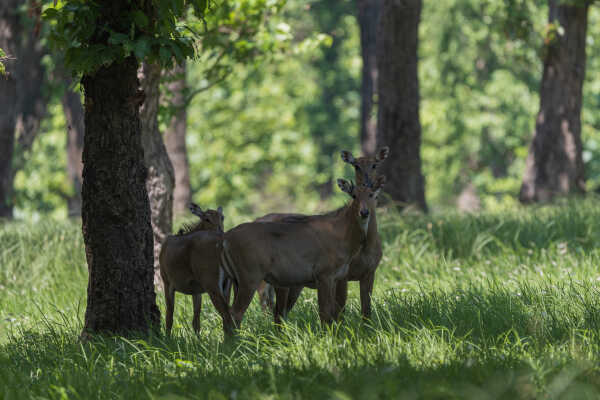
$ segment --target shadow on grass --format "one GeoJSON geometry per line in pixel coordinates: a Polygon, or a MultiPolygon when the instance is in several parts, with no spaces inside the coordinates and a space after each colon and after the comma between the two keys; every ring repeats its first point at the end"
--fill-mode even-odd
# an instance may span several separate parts
{"type": "Polygon", "coordinates": [[[392,293],[376,302],[373,320],[364,323],[354,305],[346,311],[344,321],[328,329],[321,329],[313,302],[298,304],[286,325],[280,328],[270,325],[270,316],[256,311],[250,313],[237,339],[223,343],[218,318],[204,328],[201,336],[195,336],[189,329],[179,330],[174,338],[155,337],[133,340],[97,336],[89,343],[78,342],[78,324],[54,326],[50,323],[36,331],[21,331],[11,337],[8,343],[0,347],[0,398],[176,398],[171,395],[196,398],[329,398],[470,399],[597,398],[600,394],[600,370],[596,367],[600,353],[598,291],[593,287],[570,283],[540,287],[521,286],[516,293],[497,286],[405,294],[392,293]]]}
{"type": "MultiPolygon", "coordinates": [[[[600,372],[590,362],[566,360],[545,359],[529,360],[522,354],[499,356],[489,355],[464,359],[444,360],[427,364],[400,354],[396,359],[359,365],[324,364],[316,362],[297,365],[291,360],[280,360],[258,356],[253,360],[242,354],[228,366],[208,365],[193,359],[195,354],[167,351],[160,340],[145,342],[133,342],[119,338],[106,339],[83,345],[76,340],[63,340],[60,347],[55,340],[44,335],[29,337],[39,345],[28,347],[24,352],[7,347],[0,349],[0,396],[7,398],[29,398],[37,396],[55,398],[104,398],[153,399],[202,398],[212,399],[299,398],[315,398],[359,399],[370,398],[424,399],[512,399],[556,398],[595,399],[600,395],[600,372]]],[[[233,344],[216,357],[226,358],[237,353],[233,344]]]]}

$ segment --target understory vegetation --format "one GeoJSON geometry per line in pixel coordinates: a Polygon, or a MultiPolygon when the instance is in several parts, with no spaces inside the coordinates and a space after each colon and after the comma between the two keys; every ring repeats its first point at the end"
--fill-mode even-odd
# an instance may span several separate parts
{"type": "MultiPolygon", "coordinates": [[[[63,399],[127,398],[156,399],[202,398],[210,399],[301,398],[499,399],[565,398],[590,399],[600,396],[600,251],[596,245],[600,232],[600,203],[596,197],[549,206],[467,215],[447,213],[426,216],[396,213],[383,209],[378,213],[385,252],[376,280],[374,316],[370,322],[361,321],[357,283],[352,283],[344,321],[326,330],[319,326],[315,291],[306,289],[286,323],[278,329],[254,299],[237,339],[224,342],[220,319],[205,295],[200,336],[196,336],[191,329],[192,304],[190,296],[176,295],[174,337],[157,336],[133,340],[116,337],[96,337],[86,343],[79,340],[85,310],[87,270],[79,221],[2,224],[0,233],[0,399],[63,399]]],[[[164,316],[164,299],[160,292],[157,300],[164,316]]]]}

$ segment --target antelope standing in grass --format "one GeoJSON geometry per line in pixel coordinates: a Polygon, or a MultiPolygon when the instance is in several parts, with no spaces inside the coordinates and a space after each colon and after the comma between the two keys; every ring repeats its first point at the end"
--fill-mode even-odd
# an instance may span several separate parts
{"type": "Polygon", "coordinates": [[[238,287],[232,309],[232,316],[239,328],[245,312],[255,292],[263,280],[276,287],[286,287],[303,286],[313,283],[318,291],[319,314],[322,323],[328,324],[335,318],[335,289],[338,281],[345,278],[350,263],[365,243],[370,223],[370,216],[375,207],[375,198],[385,179],[381,179],[371,187],[367,185],[354,185],[340,178],[337,185],[352,197],[352,201],[344,207],[324,215],[306,216],[289,216],[277,222],[253,222],[240,225],[227,232],[223,244],[222,266],[238,287]]]}
{"type": "MultiPolygon", "coordinates": [[[[371,301],[375,272],[380,262],[382,255],[382,246],[378,231],[375,209],[373,209],[365,244],[350,265],[347,277],[339,280],[336,289],[336,319],[342,312],[347,300],[347,281],[359,281],[360,287],[361,310],[364,317],[369,319],[371,312],[371,301]]],[[[377,173],[379,165],[389,156],[389,147],[383,147],[376,152],[375,156],[354,158],[350,151],[341,151],[341,159],[354,167],[357,185],[362,185],[367,182],[377,182],[377,173]]],[[[275,322],[279,323],[282,317],[285,317],[295,304],[304,286],[295,286],[293,287],[275,289],[277,301],[274,310],[274,316],[275,322]]],[[[272,213],[255,220],[259,222],[270,222],[279,221],[290,216],[297,216],[301,214],[280,214],[272,213]]],[[[261,303],[273,304],[273,300],[267,298],[272,292],[268,286],[260,293],[261,303]]],[[[305,286],[314,288],[313,284],[305,286]]]]}
{"type": "Polygon", "coordinates": [[[201,297],[203,293],[208,293],[216,309],[222,318],[224,331],[227,336],[232,333],[233,325],[228,305],[223,294],[228,290],[229,281],[220,267],[220,255],[222,250],[223,230],[223,222],[224,218],[221,207],[216,210],[209,210],[203,211],[196,205],[191,203],[190,210],[201,219],[197,224],[184,227],[177,235],[168,236],[162,247],[160,254],[160,272],[163,280],[166,306],[166,333],[170,337],[173,321],[174,304],[176,291],[193,296],[193,319],[192,323],[194,331],[198,334],[200,327],[201,297]]]}

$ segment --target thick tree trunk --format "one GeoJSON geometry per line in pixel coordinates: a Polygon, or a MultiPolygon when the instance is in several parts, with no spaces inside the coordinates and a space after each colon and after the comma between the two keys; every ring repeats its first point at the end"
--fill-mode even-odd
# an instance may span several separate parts
{"type": "Polygon", "coordinates": [[[85,94],[85,127],[83,161],[82,211],[83,233],[89,272],[88,300],[85,318],[84,334],[100,332],[123,334],[135,332],[146,332],[160,322],[160,314],[156,304],[153,280],[153,240],[148,197],[145,186],[147,173],[141,141],[141,131],[139,108],[143,100],[143,94],[138,91],[137,62],[132,56],[124,61],[100,68],[94,75],[84,75],[82,82],[85,94]]]}
{"type": "Polygon", "coordinates": [[[19,1],[5,1],[0,7],[0,46],[11,59],[5,61],[7,76],[0,76],[0,180],[0,218],[12,218],[13,200],[13,157],[16,121],[17,100],[17,75],[16,60],[11,58],[16,56],[17,46],[17,40],[22,33],[18,17],[16,12],[19,1]]]}
{"type": "Polygon", "coordinates": [[[360,134],[362,151],[364,155],[373,155],[376,147],[376,128],[377,122],[376,115],[373,109],[375,104],[377,81],[376,37],[381,5],[382,0],[357,0],[357,17],[360,30],[361,53],[363,62],[362,69],[361,98],[361,121],[360,134]]]}
{"type": "Polygon", "coordinates": [[[81,215],[81,197],[82,175],[83,166],[82,161],[82,156],[84,137],[84,112],[82,107],[80,94],[69,89],[70,81],[67,81],[66,89],[63,94],[62,101],[63,109],[67,125],[67,172],[73,188],[73,195],[67,199],[68,213],[70,217],[76,217],[81,215]]]}
{"type": "Polygon", "coordinates": [[[161,286],[161,281],[159,270],[159,260],[160,248],[167,235],[171,234],[172,228],[174,175],[173,168],[165,147],[158,125],[158,114],[160,93],[159,88],[161,73],[161,67],[157,64],[144,63],[139,72],[140,82],[145,95],[145,99],[140,111],[142,139],[142,144],[144,151],[144,158],[148,173],[146,181],[146,188],[149,197],[151,213],[151,219],[154,238],[154,284],[161,286]]]}
{"type": "Polygon", "coordinates": [[[564,30],[562,36],[555,32],[555,38],[548,38],[549,42],[545,50],[543,75],[540,90],[540,110],[537,116],[535,133],[529,152],[519,198],[523,203],[548,201],[557,195],[585,192],[585,177],[582,156],[581,126],[582,88],[585,74],[586,56],[585,50],[588,8],[588,3],[579,6],[559,5],[559,1],[550,1],[549,22],[558,21],[564,30]]]}
{"type": "Polygon", "coordinates": [[[171,106],[177,109],[169,124],[165,133],[165,140],[166,148],[174,170],[175,178],[175,186],[173,198],[173,211],[175,215],[180,215],[186,212],[188,206],[191,201],[191,190],[186,143],[187,121],[187,111],[185,103],[186,99],[186,70],[185,63],[181,65],[176,65],[169,73],[169,82],[167,86],[172,97],[169,100],[171,106]]]}
{"type": "Polygon", "coordinates": [[[385,190],[400,207],[415,205],[423,211],[427,211],[424,192],[424,178],[421,171],[420,147],[421,143],[421,129],[419,117],[419,86],[417,70],[418,28],[422,4],[422,0],[383,0],[377,37],[378,96],[377,147],[390,146],[391,155],[381,167],[388,180],[385,190]]]}

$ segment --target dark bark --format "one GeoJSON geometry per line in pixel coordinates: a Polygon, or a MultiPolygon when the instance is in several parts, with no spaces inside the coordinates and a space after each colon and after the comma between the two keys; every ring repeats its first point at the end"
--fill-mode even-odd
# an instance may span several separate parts
{"type": "Polygon", "coordinates": [[[589,4],[583,4],[579,6],[559,5],[559,1],[550,1],[549,14],[549,22],[558,21],[564,30],[564,35],[556,34],[554,38],[547,37],[548,42],[545,50],[543,75],[540,90],[540,109],[537,116],[535,133],[529,152],[519,198],[523,203],[548,201],[557,195],[585,192],[585,174],[582,156],[581,125],[582,90],[585,73],[586,57],[585,45],[586,41],[587,19],[589,4]]]}
{"type": "Polygon", "coordinates": [[[82,161],[82,156],[84,137],[84,115],[80,93],[70,89],[70,79],[66,83],[66,88],[63,94],[62,101],[63,109],[67,125],[67,172],[73,188],[73,195],[67,199],[68,213],[70,217],[81,216],[81,197],[82,175],[83,166],[82,161]]]}
{"type": "Polygon", "coordinates": [[[157,64],[144,63],[139,72],[141,86],[145,95],[145,99],[140,111],[142,144],[144,152],[144,161],[148,171],[146,182],[146,188],[149,198],[151,213],[151,219],[154,238],[154,283],[160,286],[161,282],[159,267],[159,260],[160,248],[167,235],[171,234],[172,229],[174,174],[172,165],[168,155],[158,126],[159,94],[159,88],[161,73],[161,67],[157,64]]]}
{"type": "Polygon", "coordinates": [[[427,212],[427,206],[425,201],[424,178],[421,171],[420,147],[421,143],[421,127],[419,117],[419,86],[417,70],[418,29],[422,4],[422,0],[383,0],[377,37],[378,96],[377,147],[389,146],[392,156],[381,167],[381,172],[389,179],[384,190],[388,193],[393,201],[401,207],[414,205],[427,212]]]}
{"type": "Polygon", "coordinates": [[[376,98],[377,80],[376,37],[382,0],[357,0],[357,17],[360,30],[361,53],[363,62],[362,69],[361,98],[361,120],[360,135],[362,150],[364,155],[374,155],[376,146],[376,110],[373,110],[376,98]]]}
{"type": "Polygon", "coordinates": [[[85,94],[85,127],[83,161],[82,213],[84,241],[89,272],[88,299],[85,320],[84,334],[97,333],[129,334],[135,332],[146,332],[152,327],[157,327],[161,317],[156,303],[153,279],[153,240],[148,197],[145,186],[147,173],[141,141],[141,130],[139,107],[143,100],[143,95],[138,89],[137,62],[132,56],[124,60],[99,69],[94,75],[84,75],[82,82],[85,94]]]}
{"type": "Polygon", "coordinates": [[[0,147],[1,151],[0,158],[0,218],[11,218],[13,205],[13,157],[15,133],[17,103],[17,86],[16,60],[12,59],[16,55],[17,47],[17,39],[22,34],[18,16],[16,12],[19,1],[10,0],[3,3],[0,7],[0,46],[10,58],[4,62],[6,68],[7,76],[0,76],[0,147]]]}
{"type": "Polygon", "coordinates": [[[189,165],[186,144],[187,120],[186,97],[186,69],[185,64],[181,65],[177,65],[169,72],[168,76],[169,82],[167,86],[171,97],[169,100],[171,106],[177,110],[171,120],[165,132],[165,145],[174,170],[175,178],[175,187],[173,197],[173,214],[180,215],[186,212],[187,208],[191,201],[191,189],[189,171],[189,165]]]}

